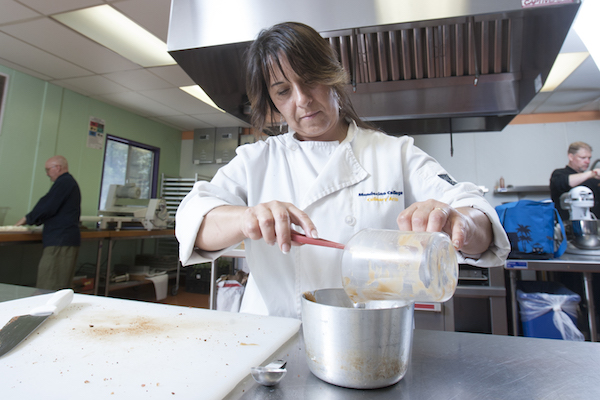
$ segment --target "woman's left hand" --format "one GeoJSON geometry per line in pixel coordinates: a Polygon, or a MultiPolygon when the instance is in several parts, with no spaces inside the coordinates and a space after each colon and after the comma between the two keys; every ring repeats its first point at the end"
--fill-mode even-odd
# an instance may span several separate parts
{"type": "Polygon", "coordinates": [[[487,250],[493,238],[492,225],[488,218],[483,212],[471,207],[453,208],[445,203],[431,199],[426,201],[414,203],[401,212],[396,220],[400,231],[433,232],[444,232],[448,234],[456,250],[460,250],[468,254],[479,254],[487,250]]]}

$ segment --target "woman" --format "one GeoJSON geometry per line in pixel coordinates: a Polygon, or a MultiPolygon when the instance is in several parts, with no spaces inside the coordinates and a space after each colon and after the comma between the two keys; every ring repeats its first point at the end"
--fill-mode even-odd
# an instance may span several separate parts
{"type": "Polygon", "coordinates": [[[213,258],[244,240],[250,276],[240,311],[300,318],[300,298],[303,291],[324,288],[341,287],[340,258],[339,250],[309,246],[292,246],[290,231],[295,225],[308,235],[344,243],[354,234],[367,227],[408,231],[440,231],[448,233],[463,262],[483,266],[501,266],[509,251],[508,240],[494,210],[483,198],[479,189],[471,183],[456,183],[436,161],[414,146],[410,137],[392,137],[371,129],[356,114],[344,89],[347,79],[335,53],[318,33],[306,25],[291,22],[277,25],[260,33],[248,52],[247,87],[253,113],[251,122],[260,133],[269,122],[286,122],[291,132],[238,148],[236,157],[227,165],[220,169],[211,182],[198,182],[182,202],[177,214],[176,234],[181,244],[180,253],[184,265],[199,261],[198,254],[213,258]]]}

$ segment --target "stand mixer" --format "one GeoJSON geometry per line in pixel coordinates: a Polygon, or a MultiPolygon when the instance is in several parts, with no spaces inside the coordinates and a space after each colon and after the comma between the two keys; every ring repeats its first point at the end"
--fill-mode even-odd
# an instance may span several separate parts
{"type": "Polygon", "coordinates": [[[560,196],[560,205],[562,209],[569,210],[571,224],[572,238],[568,243],[566,253],[589,255],[600,255],[600,237],[598,234],[598,228],[596,216],[590,210],[594,205],[594,199],[593,192],[588,188],[584,186],[577,186],[560,196]]]}

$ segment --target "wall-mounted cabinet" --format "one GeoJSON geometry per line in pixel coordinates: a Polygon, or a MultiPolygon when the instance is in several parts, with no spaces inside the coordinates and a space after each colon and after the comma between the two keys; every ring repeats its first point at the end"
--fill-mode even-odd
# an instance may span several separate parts
{"type": "Polygon", "coordinates": [[[216,128],[215,151],[215,162],[218,164],[228,163],[235,155],[235,150],[239,143],[239,136],[241,132],[241,127],[234,127],[230,128],[216,128]]]}
{"type": "Polygon", "coordinates": [[[216,128],[207,128],[203,129],[194,129],[193,149],[192,156],[194,164],[199,164],[214,163],[216,128]]]}
{"type": "Polygon", "coordinates": [[[194,133],[193,150],[192,155],[193,163],[197,165],[213,163],[222,164],[228,163],[235,155],[235,150],[239,144],[239,138],[242,128],[238,127],[225,127],[223,128],[211,128],[195,129],[194,133]]]}

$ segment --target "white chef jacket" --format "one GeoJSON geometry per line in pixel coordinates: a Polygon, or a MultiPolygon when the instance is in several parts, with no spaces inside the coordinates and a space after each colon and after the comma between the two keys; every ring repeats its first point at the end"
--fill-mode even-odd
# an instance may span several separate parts
{"type": "MultiPolygon", "coordinates": [[[[213,208],[224,205],[252,206],[274,200],[292,203],[305,212],[315,224],[321,238],[345,243],[356,233],[364,228],[397,229],[397,217],[406,206],[418,201],[435,199],[455,207],[472,206],[484,212],[493,224],[494,241],[486,252],[472,257],[459,254],[460,262],[486,267],[503,265],[511,247],[495,210],[484,198],[479,188],[471,183],[456,183],[446,171],[431,157],[415,146],[411,137],[395,137],[376,131],[359,128],[351,121],[347,136],[342,142],[298,141],[293,132],[268,138],[267,140],[238,147],[236,157],[217,172],[211,182],[199,181],[181,203],[176,216],[176,235],[180,245],[180,257],[184,266],[215,258],[224,252],[204,252],[194,248],[195,239],[204,216],[213,208]]],[[[301,318],[301,295],[304,291],[342,287],[340,262],[342,250],[312,246],[293,246],[288,254],[283,254],[277,245],[270,246],[263,240],[245,239],[245,249],[250,275],[240,311],[277,316],[301,318]]]]}

